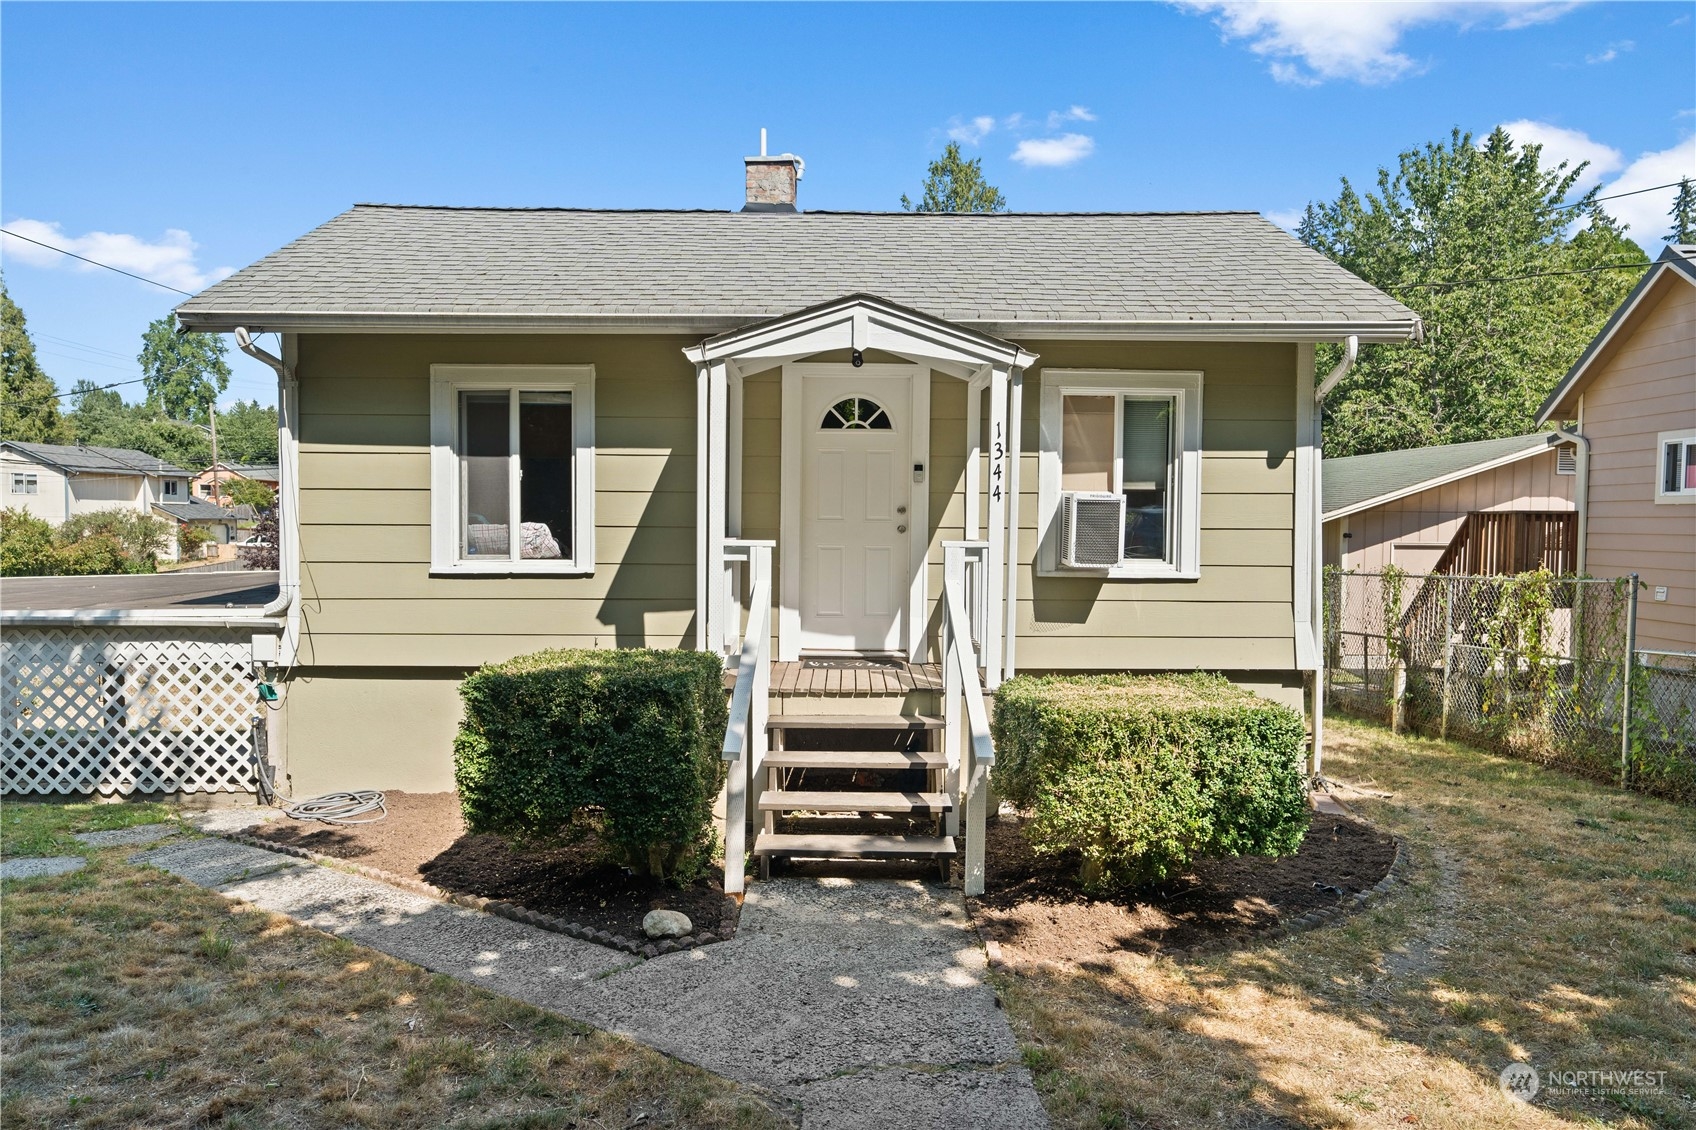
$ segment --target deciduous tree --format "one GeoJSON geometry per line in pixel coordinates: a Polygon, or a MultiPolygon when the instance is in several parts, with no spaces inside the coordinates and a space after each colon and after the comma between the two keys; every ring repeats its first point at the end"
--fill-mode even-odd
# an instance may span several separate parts
{"type": "MultiPolygon", "coordinates": [[[[1534,429],[1535,411],[1637,279],[1647,257],[1595,203],[1596,188],[1567,201],[1585,167],[1543,166],[1540,145],[1519,145],[1499,127],[1480,143],[1457,128],[1446,143],[1435,142],[1401,153],[1396,170],[1380,168],[1375,189],[1363,197],[1345,177],[1336,200],[1309,204],[1297,234],[1303,241],[1419,312],[1425,326],[1425,342],[1368,347],[1352,372],[1328,397],[1324,427],[1325,455],[1337,456],[1514,435],[1534,429]]],[[[1334,360],[1335,348],[1320,351],[1321,372],[1334,360]]]]}
{"type": "Polygon", "coordinates": [[[173,318],[168,315],[151,322],[143,337],[143,346],[138,358],[144,377],[148,404],[169,418],[204,423],[208,422],[209,407],[228,386],[231,371],[224,357],[229,347],[220,334],[177,333],[173,318]]]}

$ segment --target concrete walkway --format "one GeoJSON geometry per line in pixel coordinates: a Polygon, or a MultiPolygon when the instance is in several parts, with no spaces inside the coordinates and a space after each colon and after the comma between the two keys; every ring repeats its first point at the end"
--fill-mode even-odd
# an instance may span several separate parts
{"type": "Polygon", "coordinates": [[[1009,1027],[983,977],[985,962],[957,892],[928,883],[798,879],[759,883],[750,890],[734,940],[644,962],[586,942],[406,892],[377,881],[217,838],[173,842],[132,859],[413,963],[628,1037],[737,1081],[768,1088],[800,1106],[804,1130],[957,1130],[1025,1130],[1048,1125],[1009,1027]]]}

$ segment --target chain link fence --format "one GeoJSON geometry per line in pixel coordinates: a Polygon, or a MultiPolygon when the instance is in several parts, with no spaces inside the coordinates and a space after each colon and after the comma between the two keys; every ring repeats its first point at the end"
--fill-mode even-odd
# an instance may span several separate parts
{"type": "Polygon", "coordinates": [[[1631,581],[1564,578],[1545,572],[1500,576],[1413,575],[1391,569],[1378,574],[1328,572],[1326,580],[1326,701],[1329,706],[1422,734],[1465,740],[1486,748],[1681,799],[1696,800],[1696,654],[1640,651],[1634,646],[1636,605],[1631,581]]]}

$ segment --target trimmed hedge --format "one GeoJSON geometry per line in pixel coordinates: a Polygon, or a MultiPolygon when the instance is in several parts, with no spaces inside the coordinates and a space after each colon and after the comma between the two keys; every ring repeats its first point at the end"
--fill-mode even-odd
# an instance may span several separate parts
{"type": "Polygon", "coordinates": [[[1289,855],[1299,847],[1310,818],[1302,761],[1306,726],[1298,713],[1236,687],[1220,675],[1019,677],[997,690],[993,728],[998,753],[993,782],[1001,795],[1034,814],[1025,829],[1037,854],[1078,853],[1083,887],[1093,890],[1128,886],[1168,877],[1203,855],[1289,855]]]}
{"type": "Polygon", "coordinates": [[[669,877],[710,848],[713,803],[727,775],[721,752],[727,716],[720,658],[703,652],[620,649],[544,651],[480,668],[460,683],[465,715],[454,746],[456,782],[468,830],[532,838],[557,836],[586,810],[599,811],[602,836],[632,869],[669,877]]]}

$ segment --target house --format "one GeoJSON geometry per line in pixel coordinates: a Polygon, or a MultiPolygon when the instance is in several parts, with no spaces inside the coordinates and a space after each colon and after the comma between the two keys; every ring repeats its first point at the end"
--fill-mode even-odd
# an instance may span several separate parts
{"type": "MultiPolygon", "coordinates": [[[[106,447],[0,441],[0,481],[5,486],[4,506],[21,509],[56,526],[75,515],[114,509],[130,509],[205,528],[215,544],[228,544],[234,540],[235,526],[233,515],[192,498],[188,490],[191,473],[138,450],[106,447]]],[[[174,561],[178,553],[174,541],[163,556],[174,561]]]]}
{"type": "Polygon", "coordinates": [[[1637,573],[1642,584],[1637,623],[1636,645],[1645,652],[1696,654],[1696,245],[1667,246],[1540,408],[1537,423],[1568,425],[1565,433],[1577,442],[1578,569],[1595,576],[1611,579],[1637,573]]]}
{"type": "Polygon", "coordinates": [[[1330,459],[1323,464],[1324,563],[1344,571],[1374,573],[1392,565],[1410,574],[1451,573],[1474,575],[1523,572],[1545,567],[1562,575],[1576,570],[1576,446],[1549,431],[1518,436],[1330,459]]]}
{"type": "Polygon", "coordinates": [[[280,468],[276,465],[247,465],[220,462],[195,474],[191,482],[191,490],[194,497],[207,499],[217,503],[223,501],[215,496],[215,482],[226,490],[231,479],[246,479],[261,483],[275,492],[280,481],[280,468]]]}
{"type": "Polygon", "coordinates": [[[473,666],[546,647],[687,647],[724,653],[733,675],[728,857],[739,860],[744,811],[765,817],[754,853],[952,854],[964,805],[968,887],[981,883],[984,772],[994,759],[981,694],[1015,671],[1212,670],[1299,710],[1316,664],[1319,524],[1314,344],[1409,340],[1421,334],[1418,316],[1253,213],[1005,214],[810,213],[796,210],[797,157],[749,157],[741,212],[357,206],[178,306],[183,329],[227,334],[280,372],[281,576],[290,622],[270,671],[286,674],[283,767],[295,796],[351,787],[450,789],[457,681],[473,666]],[[811,764],[862,769],[880,757],[929,774],[948,835],[890,843],[890,837],[784,839],[769,821],[785,794],[765,772],[811,764]],[[893,730],[885,752],[799,753],[785,736],[805,728],[893,730]],[[280,358],[255,344],[259,332],[279,334],[280,358]]]}

